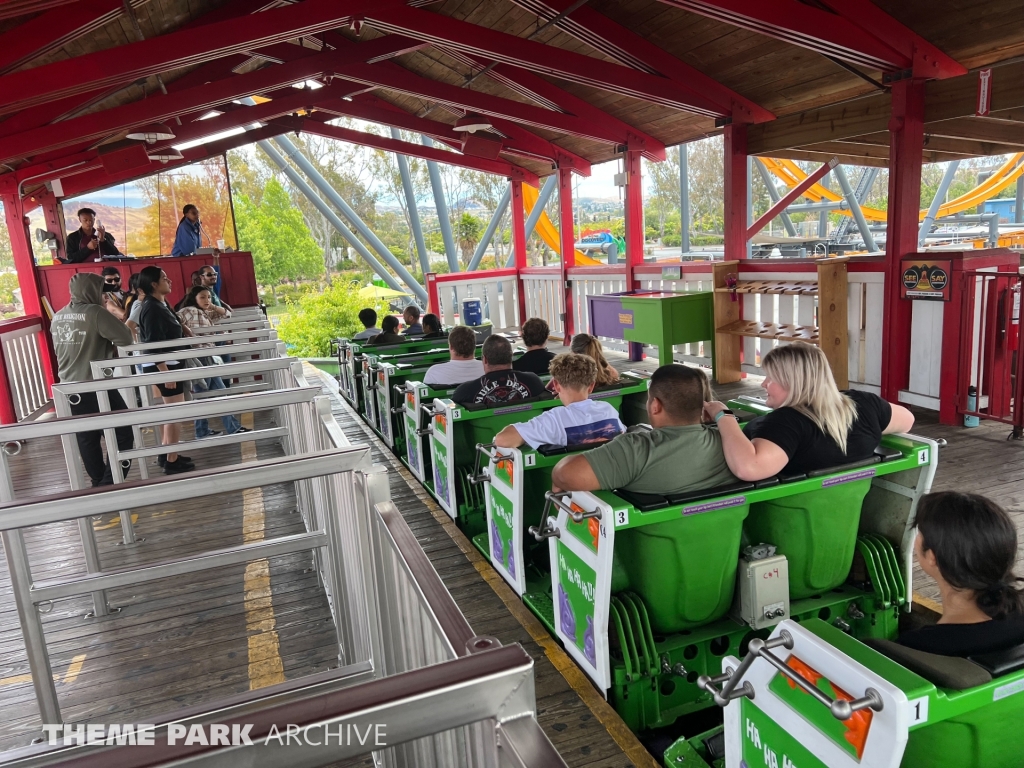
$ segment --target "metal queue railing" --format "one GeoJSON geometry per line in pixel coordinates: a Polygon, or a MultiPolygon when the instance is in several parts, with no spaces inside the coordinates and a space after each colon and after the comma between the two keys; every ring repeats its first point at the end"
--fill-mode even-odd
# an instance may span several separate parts
{"type": "Polygon", "coordinates": [[[306,481],[330,489],[325,495],[349,500],[350,514],[369,514],[373,503],[382,499],[363,495],[367,489],[386,494],[386,484],[356,484],[354,473],[374,473],[369,446],[347,447],[301,456],[257,461],[238,466],[199,471],[173,479],[143,480],[97,490],[78,491],[0,504],[0,529],[36,696],[43,723],[62,723],[40,612],[39,605],[119,587],[140,585],[155,580],[297,552],[318,551],[320,569],[330,593],[335,626],[339,629],[339,660],[346,664],[373,661],[370,640],[346,643],[344,628],[355,623],[365,625],[368,606],[365,581],[357,578],[362,569],[356,564],[346,572],[345,559],[360,561],[370,545],[369,537],[353,538],[351,529],[342,538],[334,509],[305,509],[304,519],[312,521],[305,533],[282,536],[188,556],[36,582],[33,578],[22,529],[59,522],[85,519],[142,505],[167,504],[278,483],[306,481]]]}

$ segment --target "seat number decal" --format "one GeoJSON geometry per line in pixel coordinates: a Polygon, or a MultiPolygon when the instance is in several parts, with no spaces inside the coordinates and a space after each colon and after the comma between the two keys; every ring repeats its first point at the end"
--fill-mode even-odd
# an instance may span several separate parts
{"type": "Polygon", "coordinates": [[[927,696],[907,702],[910,708],[910,726],[926,723],[928,719],[928,712],[929,698],[927,696]]]}
{"type": "Polygon", "coordinates": [[[919,451],[918,454],[918,465],[925,465],[929,463],[929,449],[926,448],[919,451]]]}
{"type": "Polygon", "coordinates": [[[628,525],[629,521],[629,512],[625,509],[615,510],[615,526],[616,528],[628,525]]]}

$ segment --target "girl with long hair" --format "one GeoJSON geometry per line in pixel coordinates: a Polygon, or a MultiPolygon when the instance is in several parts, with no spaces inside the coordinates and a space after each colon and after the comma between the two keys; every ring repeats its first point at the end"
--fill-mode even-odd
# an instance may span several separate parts
{"type": "Polygon", "coordinates": [[[1015,525],[1004,509],[984,496],[949,491],[929,494],[920,499],[915,518],[918,532],[914,547],[917,560],[923,571],[937,582],[942,604],[942,615],[938,623],[900,634],[899,643],[918,650],[949,656],[965,656],[1001,651],[1024,643],[1024,598],[1018,585],[1022,581],[1013,571],[1017,556],[1017,533],[1015,525]]]}
{"type": "Polygon", "coordinates": [[[909,431],[915,419],[906,408],[890,403],[871,393],[854,390],[839,391],[824,353],[816,346],[803,343],[775,347],[763,358],[762,365],[768,406],[774,409],[770,414],[751,420],[743,429],[722,402],[712,401],[705,404],[705,416],[718,424],[728,465],[737,478],[748,481],[760,480],[781,472],[800,473],[870,458],[884,434],[909,431]]]}

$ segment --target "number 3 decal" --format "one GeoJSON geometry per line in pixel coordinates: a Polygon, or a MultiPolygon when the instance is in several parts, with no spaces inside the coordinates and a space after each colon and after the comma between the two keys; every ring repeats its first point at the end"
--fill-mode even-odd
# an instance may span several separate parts
{"type": "Polygon", "coordinates": [[[624,526],[628,524],[629,519],[629,515],[628,510],[617,510],[615,513],[615,526],[616,528],[624,526]]]}

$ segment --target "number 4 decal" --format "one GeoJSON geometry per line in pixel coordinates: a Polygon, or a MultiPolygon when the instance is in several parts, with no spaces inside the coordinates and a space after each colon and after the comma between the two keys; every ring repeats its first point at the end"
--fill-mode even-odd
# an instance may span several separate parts
{"type": "Polygon", "coordinates": [[[929,449],[926,448],[919,451],[918,454],[918,461],[919,465],[924,465],[929,463],[929,449]]]}
{"type": "Polygon", "coordinates": [[[625,509],[615,510],[615,526],[616,528],[628,525],[629,519],[629,512],[625,509]]]}

